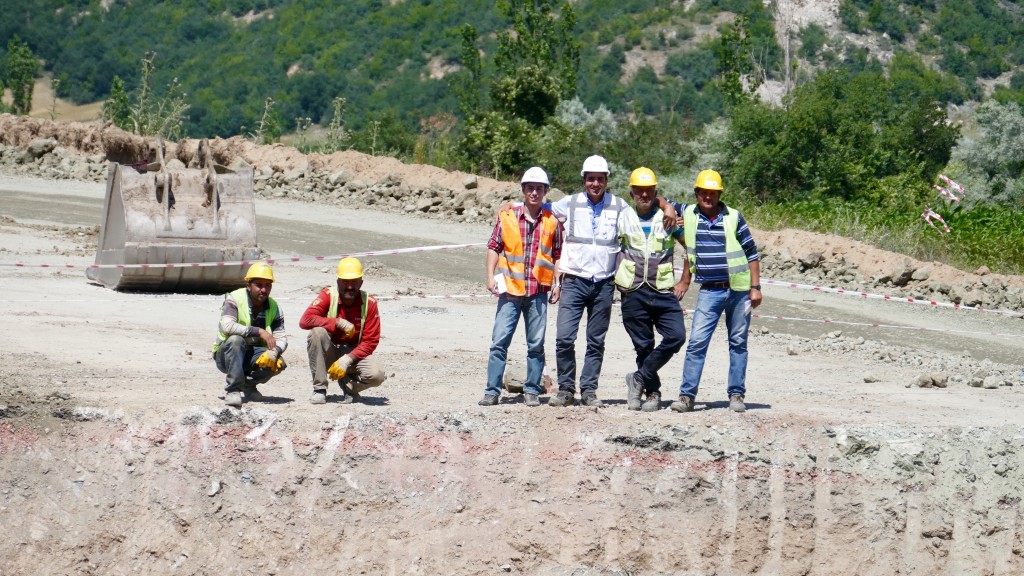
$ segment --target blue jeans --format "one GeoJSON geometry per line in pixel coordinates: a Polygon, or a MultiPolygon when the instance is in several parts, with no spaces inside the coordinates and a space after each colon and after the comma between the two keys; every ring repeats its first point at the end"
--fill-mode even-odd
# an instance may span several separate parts
{"type": "Polygon", "coordinates": [[[565,274],[562,283],[557,317],[556,350],[556,363],[559,391],[576,392],[576,367],[575,342],[584,310],[586,310],[588,323],[586,332],[587,346],[579,384],[581,392],[596,392],[603,359],[605,340],[610,320],[614,289],[612,277],[597,282],[565,274]]]}
{"type": "Polygon", "coordinates": [[[750,319],[750,308],[749,291],[734,291],[726,288],[700,289],[698,296],[691,329],[691,337],[686,353],[679,395],[696,397],[710,341],[719,319],[724,310],[729,339],[729,352],[728,395],[745,395],[745,375],[747,363],[747,344],[750,319]]]}
{"type": "Polygon", "coordinates": [[[236,391],[241,392],[244,384],[253,385],[264,383],[274,376],[274,372],[256,365],[254,361],[268,349],[262,346],[251,346],[246,344],[244,338],[237,335],[227,337],[214,354],[214,359],[218,370],[227,375],[225,390],[229,392],[236,391]]]}
{"type": "Polygon", "coordinates": [[[506,365],[507,353],[520,317],[523,317],[526,327],[527,359],[527,376],[524,385],[524,393],[541,395],[540,382],[545,362],[544,348],[547,316],[547,293],[539,293],[533,297],[513,296],[506,293],[499,296],[492,334],[492,342],[488,357],[486,395],[500,396],[502,386],[502,381],[506,365]]]}
{"type": "Polygon", "coordinates": [[[621,293],[621,309],[623,326],[630,337],[636,352],[637,374],[647,393],[660,392],[661,384],[658,372],[682,347],[685,341],[685,328],[682,310],[678,301],[672,292],[662,293],[644,285],[635,290],[621,293]],[[662,338],[661,342],[655,347],[655,329],[662,338]]]}

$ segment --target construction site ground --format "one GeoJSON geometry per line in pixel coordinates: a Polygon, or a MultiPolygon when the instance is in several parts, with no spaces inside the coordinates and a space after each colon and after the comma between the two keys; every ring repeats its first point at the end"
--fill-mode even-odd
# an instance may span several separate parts
{"type": "MultiPolygon", "coordinates": [[[[765,286],[765,303],[752,323],[746,413],[729,412],[725,392],[728,354],[722,326],[714,337],[694,413],[678,414],[667,408],[678,392],[683,354],[662,369],[664,408],[651,414],[626,410],[624,375],[635,368],[633,349],[614,308],[599,391],[606,408],[524,406],[521,396],[505,395],[498,407],[479,408],[495,304],[483,288],[484,247],[367,257],[365,289],[379,296],[384,335],[377,353],[390,378],[355,404],[340,404],[334,387],[325,406],[310,405],[311,381],[299,317],[319,289],[333,283],[336,254],[486,241],[490,227],[282,200],[257,200],[260,245],[275,258],[298,258],[276,265],[274,290],[289,330],[288,369],[261,388],[267,398],[232,410],[223,403],[223,379],[210,357],[222,298],[216,295],[120,293],[89,282],[84,275],[95,254],[103,184],[0,177],[0,281],[6,345],[0,368],[0,571],[4,574],[435,574],[1024,574],[1024,450],[1022,358],[1024,321],[1016,317],[765,286]],[[967,385],[985,372],[1011,375],[992,389],[967,385]],[[949,378],[937,388],[916,386],[922,376],[938,372],[949,378]]],[[[525,343],[520,329],[511,347],[509,371],[521,379],[525,370],[525,343]]],[[[553,374],[555,307],[551,307],[546,355],[553,374]]],[[[696,289],[682,304],[693,309],[696,289]]]]}

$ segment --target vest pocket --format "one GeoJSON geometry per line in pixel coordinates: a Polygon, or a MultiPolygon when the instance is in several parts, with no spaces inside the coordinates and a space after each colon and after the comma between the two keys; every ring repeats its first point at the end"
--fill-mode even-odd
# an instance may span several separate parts
{"type": "Polygon", "coordinates": [[[616,284],[625,288],[630,288],[633,284],[635,276],[635,263],[627,259],[623,259],[618,268],[615,275],[615,282],[616,284]]]}
{"type": "Polygon", "coordinates": [[[657,288],[662,289],[671,288],[675,283],[675,277],[672,262],[659,264],[657,268],[657,275],[655,283],[657,288]]]}

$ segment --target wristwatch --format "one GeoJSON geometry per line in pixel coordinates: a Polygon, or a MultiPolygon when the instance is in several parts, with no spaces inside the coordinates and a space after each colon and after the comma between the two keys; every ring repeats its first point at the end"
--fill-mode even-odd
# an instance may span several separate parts
{"type": "Polygon", "coordinates": [[[758,284],[750,286],[751,290],[756,289],[760,291],[761,289],[761,285],[759,284],[758,284]]]}

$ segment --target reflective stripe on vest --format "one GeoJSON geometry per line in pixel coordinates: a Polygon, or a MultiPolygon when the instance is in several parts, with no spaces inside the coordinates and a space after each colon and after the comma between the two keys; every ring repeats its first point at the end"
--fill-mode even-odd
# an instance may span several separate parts
{"type": "MultiPolygon", "coordinates": [[[[728,208],[723,217],[723,226],[726,245],[726,258],[731,289],[737,291],[746,291],[750,289],[751,279],[749,264],[745,253],[737,237],[739,214],[738,210],[728,208]]],[[[684,238],[686,246],[686,254],[691,274],[695,274],[696,268],[696,237],[698,222],[696,204],[691,204],[684,212],[684,238]]]]}
{"type": "MultiPolygon", "coordinates": [[[[504,211],[499,216],[502,232],[503,252],[499,261],[498,268],[505,278],[506,289],[509,294],[515,296],[526,296],[525,250],[519,224],[519,215],[514,211],[504,211]]],[[[554,273],[553,244],[557,230],[558,222],[550,212],[542,211],[540,220],[541,232],[532,274],[541,285],[548,286],[552,284],[554,273]]]]}
{"type": "MultiPolygon", "coordinates": [[[[242,325],[247,326],[251,325],[248,289],[243,287],[225,295],[225,300],[230,297],[235,302],[238,313],[237,322],[242,325]]],[[[269,307],[266,316],[266,324],[265,329],[270,331],[273,323],[277,316],[278,310],[278,306],[276,302],[273,298],[268,297],[269,307]]],[[[218,329],[218,336],[213,347],[213,352],[216,352],[223,343],[229,337],[218,329]]]]}
{"type": "Polygon", "coordinates": [[[673,239],[665,230],[663,224],[663,213],[659,208],[652,218],[650,233],[645,235],[639,218],[635,210],[629,209],[623,213],[621,240],[622,257],[615,275],[615,284],[627,291],[635,290],[645,283],[659,291],[671,290],[675,282],[673,267],[673,239]]]}
{"type": "MultiPolygon", "coordinates": [[[[330,301],[327,318],[338,318],[338,309],[340,296],[336,285],[329,287],[330,301]]],[[[368,304],[368,296],[365,291],[359,290],[361,302],[361,317],[358,342],[361,342],[366,319],[368,304]]]]}
{"type": "Polygon", "coordinates": [[[610,218],[614,224],[606,227],[604,236],[597,238],[593,230],[592,213],[585,193],[579,193],[572,196],[568,202],[560,270],[569,274],[580,276],[590,276],[587,272],[581,269],[574,269],[573,266],[588,261],[604,262],[603,268],[609,272],[614,272],[619,243],[617,228],[615,224],[626,206],[623,200],[615,196],[608,196],[610,199],[603,208],[601,218],[610,218]],[[584,219],[588,225],[582,227],[580,235],[576,231],[576,222],[584,219]],[[592,257],[586,259],[585,254],[592,257]]]}

